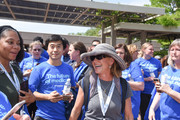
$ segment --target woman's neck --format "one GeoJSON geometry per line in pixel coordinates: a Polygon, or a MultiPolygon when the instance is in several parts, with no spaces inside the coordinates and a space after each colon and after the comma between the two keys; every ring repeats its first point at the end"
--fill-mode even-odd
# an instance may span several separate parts
{"type": "Polygon", "coordinates": [[[147,60],[151,58],[151,56],[146,55],[145,54],[142,58],[147,60]]]}
{"type": "Polygon", "coordinates": [[[41,58],[41,56],[38,57],[32,56],[32,58],[37,60],[41,58]]]}
{"type": "Polygon", "coordinates": [[[98,77],[99,75],[99,79],[106,81],[112,81],[113,79],[113,75],[109,74],[99,74],[98,77]]]}
{"type": "Polygon", "coordinates": [[[81,60],[79,56],[76,60],[76,61],[78,65],[81,61],[81,60]]]}
{"type": "Polygon", "coordinates": [[[175,68],[178,69],[180,69],[180,62],[176,62],[175,64],[175,68]]]}
{"type": "Polygon", "coordinates": [[[7,72],[11,72],[11,67],[10,69],[9,63],[10,61],[5,60],[7,61],[3,61],[1,60],[0,62],[6,70],[7,72]]]}

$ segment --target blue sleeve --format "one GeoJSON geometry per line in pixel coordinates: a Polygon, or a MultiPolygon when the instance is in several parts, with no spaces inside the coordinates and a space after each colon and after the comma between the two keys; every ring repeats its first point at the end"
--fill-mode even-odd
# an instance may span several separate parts
{"type": "Polygon", "coordinates": [[[74,78],[74,74],[73,69],[74,68],[70,67],[71,80],[71,86],[73,87],[77,86],[76,85],[74,78]]]}
{"type": "Polygon", "coordinates": [[[37,68],[36,66],[32,71],[29,78],[29,88],[32,92],[32,93],[37,90],[38,87],[40,83],[40,73],[37,68]]]}
{"type": "MultiPolygon", "coordinates": [[[[0,119],[2,119],[8,112],[11,108],[11,105],[7,97],[4,93],[0,91],[0,119]]],[[[14,120],[12,116],[9,120],[14,120]]]]}
{"type": "Polygon", "coordinates": [[[160,61],[159,60],[159,65],[158,72],[161,72],[162,70],[162,65],[160,61]]]}
{"type": "Polygon", "coordinates": [[[130,66],[131,68],[131,74],[134,81],[139,82],[144,82],[143,76],[140,68],[137,63],[133,62],[132,63],[130,66]]]}

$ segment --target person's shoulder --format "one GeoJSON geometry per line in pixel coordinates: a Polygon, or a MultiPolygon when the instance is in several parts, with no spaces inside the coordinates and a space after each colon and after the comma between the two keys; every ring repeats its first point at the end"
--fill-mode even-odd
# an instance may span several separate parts
{"type": "Polygon", "coordinates": [[[169,69],[170,70],[173,68],[169,65],[166,66],[162,69],[165,71],[167,71],[169,69]]]}
{"type": "Polygon", "coordinates": [[[157,59],[153,57],[152,56],[151,61],[153,61],[157,64],[161,63],[160,60],[157,59]]]}
{"type": "MultiPolygon", "coordinates": [[[[10,105],[9,101],[6,95],[4,95],[6,94],[1,91],[0,92],[0,97],[1,101],[0,102],[3,102],[3,105],[5,103],[10,105]]],[[[7,107],[7,106],[6,105],[6,107],[7,107]]]]}
{"type": "Polygon", "coordinates": [[[40,59],[43,61],[47,61],[48,59],[43,56],[42,55],[40,59]]]}
{"type": "Polygon", "coordinates": [[[72,66],[64,62],[62,62],[62,65],[63,67],[72,68],[72,66]]]}
{"type": "Polygon", "coordinates": [[[137,65],[139,65],[134,61],[132,61],[130,65],[130,66],[137,65]]]}
{"type": "Polygon", "coordinates": [[[134,62],[138,63],[137,64],[141,61],[142,61],[142,58],[137,58],[134,62]]]}
{"type": "Polygon", "coordinates": [[[130,67],[139,67],[138,63],[134,61],[132,63],[131,61],[130,67]]]}
{"type": "Polygon", "coordinates": [[[32,60],[32,56],[30,56],[28,57],[23,59],[21,62],[31,61],[32,60]]]}
{"type": "Polygon", "coordinates": [[[86,63],[82,61],[81,66],[87,66],[87,64],[86,63]]]}
{"type": "Polygon", "coordinates": [[[1,90],[0,92],[0,98],[2,99],[6,99],[7,97],[1,90]]]}
{"type": "Polygon", "coordinates": [[[43,69],[49,67],[49,64],[45,61],[41,63],[34,68],[38,69],[43,69]]]}

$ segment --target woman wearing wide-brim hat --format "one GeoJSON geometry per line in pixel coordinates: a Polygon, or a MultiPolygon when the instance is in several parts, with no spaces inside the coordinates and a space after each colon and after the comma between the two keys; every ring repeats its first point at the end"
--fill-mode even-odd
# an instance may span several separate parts
{"type": "MultiPolygon", "coordinates": [[[[120,120],[123,118],[121,112],[122,105],[121,100],[122,95],[120,81],[121,75],[121,71],[125,69],[126,67],[125,62],[118,56],[117,55],[115,50],[113,46],[112,46],[108,44],[104,43],[96,46],[93,50],[93,51],[87,53],[83,53],[81,56],[82,60],[87,64],[92,67],[92,71],[89,78],[87,80],[89,79],[90,83],[90,96],[89,98],[87,110],[85,114],[85,120],[89,119],[94,120],[101,120],[103,119],[108,120],[112,120],[116,119],[120,120]]],[[[81,109],[83,105],[84,101],[84,92],[81,85],[80,85],[75,105],[71,113],[70,120],[73,120],[77,119],[81,112],[81,109]]],[[[131,120],[133,120],[133,117],[131,105],[131,100],[132,92],[130,87],[128,83],[127,84],[127,89],[125,103],[125,109],[124,111],[126,119],[131,120]]],[[[84,77],[85,80],[88,77],[84,77]]]]}

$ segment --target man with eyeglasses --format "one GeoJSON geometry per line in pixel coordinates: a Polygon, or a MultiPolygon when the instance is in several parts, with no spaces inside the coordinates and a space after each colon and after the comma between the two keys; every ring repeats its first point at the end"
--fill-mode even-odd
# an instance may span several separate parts
{"type": "Polygon", "coordinates": [[[102,43],[100,41],[100,40],[95,39],[94,41],[93,39],[90,49],[91,52],[98,44],[102,43]]]}

